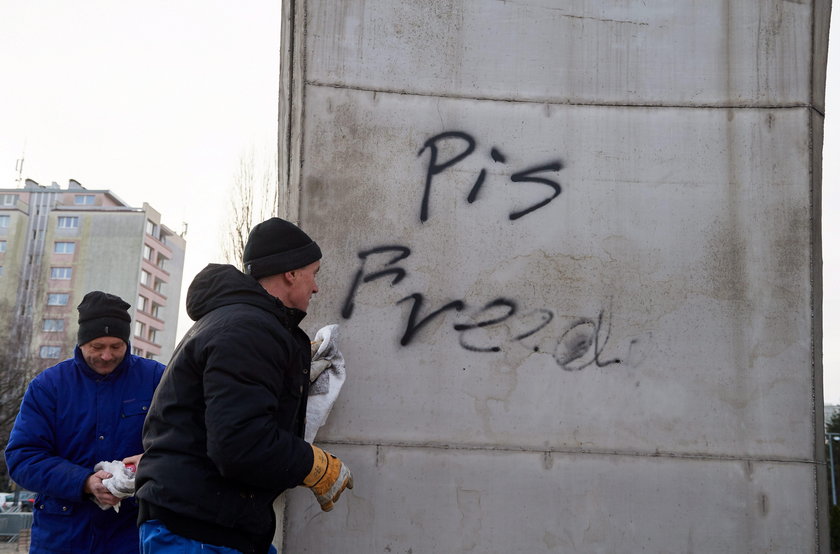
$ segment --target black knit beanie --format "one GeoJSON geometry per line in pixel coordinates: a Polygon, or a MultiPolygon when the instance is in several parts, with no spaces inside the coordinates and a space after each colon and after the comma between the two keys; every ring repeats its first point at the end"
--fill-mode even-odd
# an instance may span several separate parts
{"type": "Polygon", "coordinates": [[[319,260],[322,256],[320,248],[307,234],[295,225],[285,220],[275,217],[258,224],[251,230],[243,254],[245,273],[250,275],[256,279],[289,271],[303,267],[319,260]]]}
{"type": "Polygon", "coordinates": [[[78,344],[82,345],[97,338],[107,336],[122,339],[127,345],[130,335],[130,326],[131,320],[128,310],[131,306],[118,296],[99,291],[92,291],[85,295],[78,307],[79,315],[78,344]]]}

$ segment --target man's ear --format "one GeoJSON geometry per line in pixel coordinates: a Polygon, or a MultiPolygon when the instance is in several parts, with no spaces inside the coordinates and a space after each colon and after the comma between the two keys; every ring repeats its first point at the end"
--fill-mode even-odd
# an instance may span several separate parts
{"type": "Polygon", "coordinates": [[[291,270],[283,273],[283,277],[284,281],[285,282],[290,285],[296,280],[297,276],[297,274],[295,270],[291,270]]]}

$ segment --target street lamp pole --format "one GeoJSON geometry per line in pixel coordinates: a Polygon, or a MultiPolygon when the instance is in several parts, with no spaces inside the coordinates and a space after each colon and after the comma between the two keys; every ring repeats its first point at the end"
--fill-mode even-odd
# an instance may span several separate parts
{"type": "Polygon", "coordinates": [[[837,506],[836,480],[835,475],[835,469],[833,457],[833,441],[840,441],[840,433],[826,433],[827,438],[828,437],[830,461],[831,482],[832,490],[832,505],[837,506]]]}

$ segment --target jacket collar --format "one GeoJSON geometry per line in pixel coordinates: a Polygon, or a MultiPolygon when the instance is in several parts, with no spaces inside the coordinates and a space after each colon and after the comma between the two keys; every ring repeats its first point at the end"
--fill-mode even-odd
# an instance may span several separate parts
{"type": "Polygon", "coordinates": [[[293,326],[298,327],[307,314],[306,312],[298,309],[285,306],[278,298],[272,296],[274,301],[276,310],[275,312],[282,323],[287,326],[293,326]]]}

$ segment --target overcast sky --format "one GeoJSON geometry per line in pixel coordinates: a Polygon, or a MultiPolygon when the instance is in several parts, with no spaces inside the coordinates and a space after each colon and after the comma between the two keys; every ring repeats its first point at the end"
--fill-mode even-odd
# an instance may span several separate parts
{"type": "Polygon", "coordinates": [[[823,225],[823,285],[824,289],[823,314],[824,329],[823,334],[824,396],[826,403],[840,404],[840,216],[840,147],[840,4],[833,6],[831,22],[827,85],[826,86],[826,111],[823,153],[822,217],[823,225]]]}
{"type": "MultiPolygon", "coordinates": [[[[219,244],[232,177],[241,158],[250,150],[264,152],[276,145],[281,0],[197,0],[126,2],[107,0],[1,0],[0,17],[0,187],[16,187],[16,160],[24,159],[23,175],[47,186],[55,180],[64,188],[71,177],[90,189],[110,189],[130,205],[140,207],[145,200],[162,214],[163,223],[178,232],[188,222],[185,287],[207,262],[222,260],[219,244]]],[[[840,174],[840,114],[840,62],[835,44],[829,58],[824,155],[823,204],[824,275],[840,276],[840,192],[837,185],[840,174]]],[[[825,401],[840,405],[840,278],[824,278],[824,349],[825,401]]],[[[178,329],[182,334],[191,322],[182,314],[178,329]]],[[[837,36],[840,17],[834,9],[832,31],[837,36]]]]}
{"type": "MultiPolygon", "coordinates": [[[[0,15],[0,187],[16,187],[16,160],[24,158],[23,175],[47,186],[57,181],[63,189],[71,177],[89,189],[109,189],[130,205],[140,207],[145,200],[161,214],[163,223],[178,233],[188,223],[185,285],[209,262],[222,261],[219,239],[223,230],[230,184],[241,158],[251,150],[261,153],[276,147],[281,0],[198,0],[123,2],[108,0],[1,0],[0,15]]],[[[191,324],[183,309],[183,294],[179,337],[191,324]]]]}

